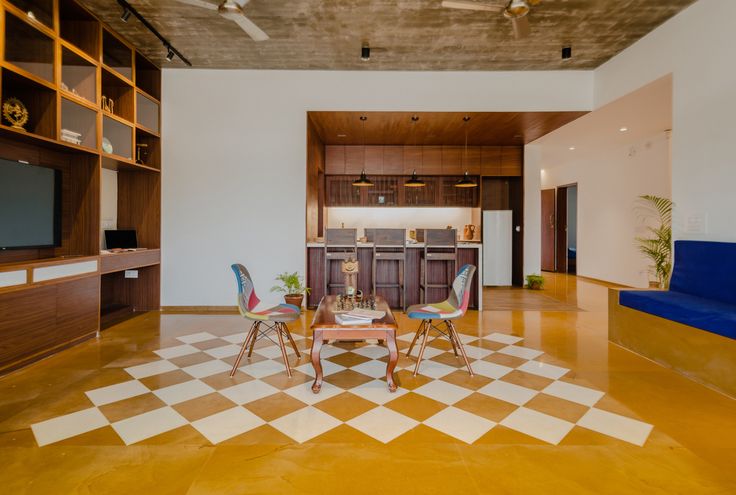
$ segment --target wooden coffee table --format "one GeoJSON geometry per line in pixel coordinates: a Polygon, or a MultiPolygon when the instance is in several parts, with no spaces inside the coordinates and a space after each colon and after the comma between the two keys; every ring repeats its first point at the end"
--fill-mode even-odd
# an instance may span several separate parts
{"type": "Polygon", "coordinates": [[[396,334],[398,327],[390,308],[383,298],[376,296],[376,310],[383,311],[387,314],[382,318],[366,325],[345,326],[336,323],[333,311],[336,296],[330,294],[322,299],[315,313],[311,327],[313,331],[313,340],[311,350],[311,359],[315,372],[315,380],[312,386],[313,393],[320,393],[323,379],[323,372],[320,359],[320,352],[324,343],[330,340],[351,341],[363,341],[367,339],[377,339],[381,342],[385,342],[388,349],[389,360],[387,365],[386,376],[389,391],[395,392],[397,386],[394,381],[393,374],[398,358],[398,351],[396,343],[396,334]]]}

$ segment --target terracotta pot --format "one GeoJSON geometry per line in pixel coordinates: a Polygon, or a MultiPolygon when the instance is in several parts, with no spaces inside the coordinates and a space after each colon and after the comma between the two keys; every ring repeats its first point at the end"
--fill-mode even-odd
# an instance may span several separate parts
{"type": "Polygon", "coordinates": [[[657,281],[649,281],[649,288],[655,289],[659,289],[660,287],[660,283],[657,281]]]}
{"type": "Polygon", "coordinates": [[[528,284],[528,288],[531,290],[541,290],[541,283],[539,282],[533,282],[528,284]]]}
{"type": "Polygon", "coordinates": [[[286,303],[289,304],[299,307],[301,310],[302,303],[304,298],[303,294],[288,294],[284,296],[284,298],[286,303]]]}

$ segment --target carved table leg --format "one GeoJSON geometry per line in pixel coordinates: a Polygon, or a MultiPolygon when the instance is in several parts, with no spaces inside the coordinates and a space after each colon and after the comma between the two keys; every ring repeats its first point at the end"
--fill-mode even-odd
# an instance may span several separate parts
{"type": "Polygon", "coordinates": [[[323,378],[323,372],[320,360],[320,353],[323,342],[322,332],[319,330],[314,330],[313,339],[311,349],[311,359],[315,372],[315,379],[311,389],[315,394],[320,392],[323,378]]]}
{"type": "Polygon", "coordinates": [[[394,383],[393,373],[398,360],[398,350],[395,338],[395,332],[389,331],[387,334],[386,342],[389,353],[389,361],[387,365],[387,370],[386,377],[390,392],[395,392],[397,388],[395,381],[394,383]]]}

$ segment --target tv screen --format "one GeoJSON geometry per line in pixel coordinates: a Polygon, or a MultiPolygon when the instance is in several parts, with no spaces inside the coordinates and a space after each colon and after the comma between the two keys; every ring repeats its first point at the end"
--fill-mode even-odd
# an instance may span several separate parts
{"type": "Polygon", "coordinates": [[[0,249],[34,248],[59,246],[61,235],[61,172],[54,169],[31,165],[25,163],[0,159],[0,249]]]}

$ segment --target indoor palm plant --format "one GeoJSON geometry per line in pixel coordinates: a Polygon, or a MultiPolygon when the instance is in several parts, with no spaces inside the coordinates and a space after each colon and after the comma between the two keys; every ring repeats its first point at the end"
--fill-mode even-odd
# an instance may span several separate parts
{"type": "Polygon", "coordinates": [[[282,284],[271,287],[271,292],[280,292],[284,293],[284,299],[287,304],[291,304],[301,308],[304,296],[304,294],[309,294],[312,290],[309,288],[304,286],[304,279],[296,272],[291,273],[285,272],[278,275],[275,279],[282,284]]]}
{"type": "Polygon", "coordinates": [[[647,208],[649,217],[653,219],[656,225],[647,227],[650,236],[637,238],[639,251],[652,263],[650,269],[655,278],[649,285],[664,289],[668,287],[670,274],[672,269],[672,215],[673,203],[670,199],[651,195],[644,195],[639,197],[647,208]]]}

